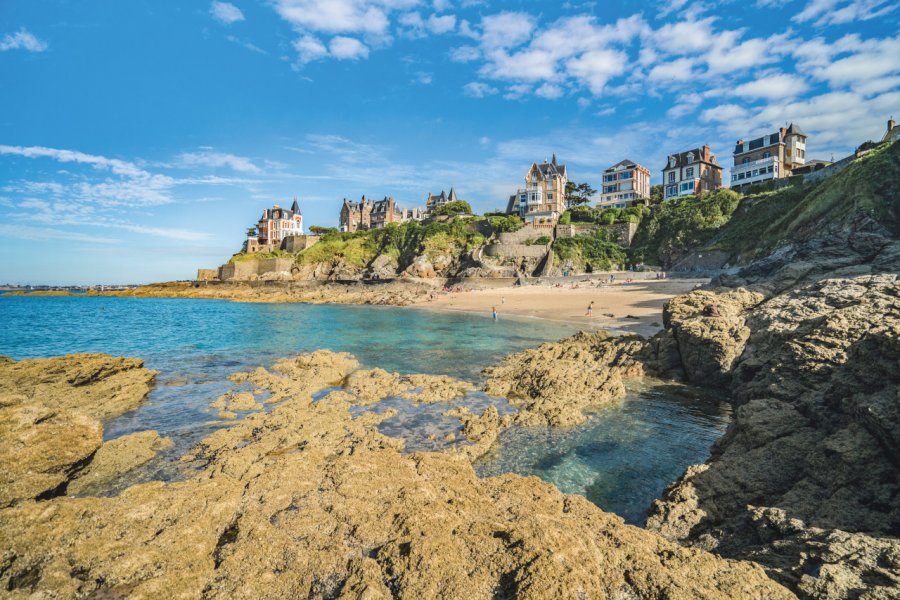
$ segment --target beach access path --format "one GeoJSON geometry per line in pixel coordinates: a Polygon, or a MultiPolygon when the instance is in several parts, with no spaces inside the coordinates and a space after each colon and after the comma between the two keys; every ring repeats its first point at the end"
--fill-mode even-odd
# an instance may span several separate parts
{"type": "Polygon", "coordinates": [[[602,283],[571,276],[560,288],[549,284],[541,284],[512,287],[490,288],[444,293],[435,298],[413,305],[421,308],[482,314],[491,318],[492,306],[497,310],[498,318],[536,318],[576,324],[586,329],[606,329],[619,333],[635,333],[649,337],[662,329],[662,309],[665,302],[677,295],[685,293],[710,281],[704,278],[644,279],[645,274],[636,273],[632,282],[625,282],[631,274],[619,273],[614,283],[602,283]],[[586,315],[588,304],[593,301],[593,318],[586,315]]]}

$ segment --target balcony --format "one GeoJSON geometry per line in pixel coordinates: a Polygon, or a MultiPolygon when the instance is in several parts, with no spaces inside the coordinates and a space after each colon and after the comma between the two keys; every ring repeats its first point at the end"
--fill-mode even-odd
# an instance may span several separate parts
{"type": "Polygon", "coordinates": [[[767,158],[761,159],[747,163],[736,164],[732,169],[732,173],[738,173],[750,171],[771,165],[777,165],[777,156],[772,156],[767,158]]]}
{"type": "Polygon", "coordinates": [[[526,207],[526,214],[530,213],[543,212],[552,212],[557,210],[556,205],[552,204],[540,203],[542,204],[528,204],[526,207]]]}

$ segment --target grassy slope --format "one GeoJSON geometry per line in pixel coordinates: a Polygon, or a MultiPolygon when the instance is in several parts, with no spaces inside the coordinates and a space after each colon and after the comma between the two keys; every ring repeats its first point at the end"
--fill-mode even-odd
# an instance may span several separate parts
{"type": "Polygon", "coordinates": [[[900,184],[900,143],[876,149],[858,159],[841,172],[817,184],[788,187],[778,191],[745,198],[731,219],[705,249],[728,251],[741,262],[765,255],[783,244],[810,237],[830,226],[848,222],[861,212],[870,215],[895,235],[900,234],[900,211],[898,205],[898,188],[900,184]]]}
{"type": "Polygon", "coordinates": [[[721,194],[666,202],[654,208],[654,212],[643,220],[633,242],[631,253],[633,259],[670,265],[693,251],[722,251],[731,254],[731,264],[742,264],[766,255],[782,245],[810,237],[831,226],[847,223],[860,213],[870,215],[895,235],[900,234],[900,210],[897,193],[900,182],[900,143],[877,148],[853,162],[841,172],[816,184],[801,184],[774,191],[744,197],[739,203],[733,203],[721,194]]]}

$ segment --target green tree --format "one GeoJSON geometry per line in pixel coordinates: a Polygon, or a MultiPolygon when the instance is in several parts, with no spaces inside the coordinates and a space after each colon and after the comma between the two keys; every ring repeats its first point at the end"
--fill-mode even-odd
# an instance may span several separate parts
{"type": "Polygon", "coordinates": [[[247,237],[255,237],[257,234],[257,230],[256,226],[252,226],[247,229],[247,237]]]}
{"type": "Polygon", "coordinates": [[[589,203],[593,195],[596,194],[597,190],[591,187],[590,183],[584,182],[579,184],[569,181],[566,185],[566,199],[569,206],[576,206],[589,203]]]}
{"type": "Polygon", "coordinates": [[[326,227],[315,225],[308,227],[311,234],[318,235],[323,235],[331,233],[336,233],[339,231],[333,227],[326,227]]]}
{"type": "Polygon", "coordinates": [[[661,203],[663,201],[664,185],[662,184],[658,184],[651,187],[650,192],[649,203],[652,205],[661,203]]]}
{"type": "Polygon", "coordinates": [[[449,202],[438,207],[433,211],[435,215],[452,215],[473,214],[472,208],[468,202],[461,200],[456,200],[458,201],[449,202]]]}

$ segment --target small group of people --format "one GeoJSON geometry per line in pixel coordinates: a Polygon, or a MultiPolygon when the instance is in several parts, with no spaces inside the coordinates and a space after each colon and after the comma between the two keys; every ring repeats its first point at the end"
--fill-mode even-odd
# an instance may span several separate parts
{"type": "Polygon", "coordinates": [[[667,279],[667,273],[661,271],[656,273],[656,279],[658,280],[662,280],[667,279]]]}

